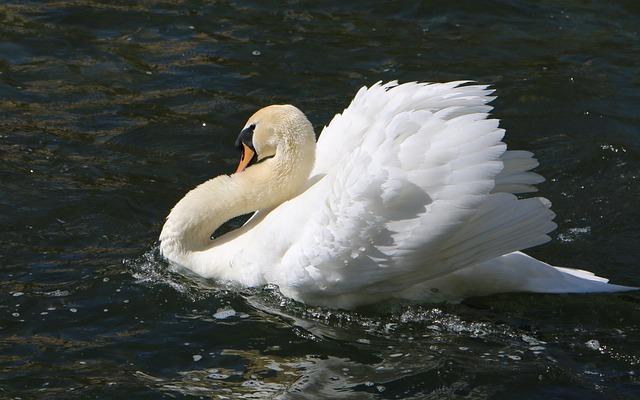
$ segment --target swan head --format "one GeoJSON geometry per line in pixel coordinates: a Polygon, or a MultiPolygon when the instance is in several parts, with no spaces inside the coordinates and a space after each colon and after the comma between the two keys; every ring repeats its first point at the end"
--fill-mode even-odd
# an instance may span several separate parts
{"type": "Polygon", "coordinates": [[[272,105],[261,109],[251,116],[241,131],[236,141],[236,146],[241,153],[240,161],[234,175],[242,179],[248,184],[262,189],[263,198],[273,197],[269,203],[286,200],[301,190],[308,178],[315,160],[315,134],[311,124],[302,111],[291,105],[272,105]]]}
{"type": "Polygon", "coordinates": [[[200,251],[211,248],[211,233],[223,223],[234,217],[255,211],[272,208],[294,197],[305,189],[315,160],[315,137],[312,125],[300,110],[290,105],[273,105],[262,109],[251,116],[238,137],[236,145],[242,153],[240,164],[234,174],[218,176],[203,183],[188,193],[173,207],[162,230],[160,237],[160,250],[167,257],[184,262],[191,252],[200,251]]]}

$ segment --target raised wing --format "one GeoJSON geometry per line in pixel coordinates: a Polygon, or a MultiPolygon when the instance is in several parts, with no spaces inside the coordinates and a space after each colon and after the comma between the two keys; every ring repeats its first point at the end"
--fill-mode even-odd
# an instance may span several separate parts
{"type": "Polygon", "coordinates": [[[313,174],[320,180],[312,189],[319,205],[306,216],[307,220],[297,239],[284,254],[281,266],[287,273],[283,278],[290,296],[320,303],[327,301],[335,305],[338,297],[347,308],[364,301],[363,295],[379,296],[383,293],[396,292],[476,263],[547,241],[546,233],[554,228],[548,202],[542,199],[519,200],[507,191],[529,191],[535,179],[528,171],[535,163],[527,152],[507,152],[497,120],[487,119],[491,90],[479,85],[466,85],[462,82],[439,84],[410,83],[398,85],[394,82],[361,89],[349,107],[326,127],[318,142],[317,159],[313,174]]]}
{"type": "Polygon", "coordinates": [[[368,88],[364,86],[358,91],[351,103],[341,114],[336,114],[329,124],[323,130],[318,140],[315,166],[312,175],[316,173],[326,173],[340,165],[340,161],[361,146],[366,137],[372,135],[368,132],[377,124],[384,124],[391,121],[383,121],[379,113],[384,110],[391,111],[395,108],[398,113],[403,111],[424,110],[434,113],[440,111],[440,117],[450,119],[460,114],[487,113],[493,109],[487,104],[495,98],[490,96],[493,90],[488,90],[486,86],[477,85],[469,86],[459,86],[470,82],[461,81],[431,84],[409,83],[398,85],[396,80],[385,84],[377,83],[368,88]]]}

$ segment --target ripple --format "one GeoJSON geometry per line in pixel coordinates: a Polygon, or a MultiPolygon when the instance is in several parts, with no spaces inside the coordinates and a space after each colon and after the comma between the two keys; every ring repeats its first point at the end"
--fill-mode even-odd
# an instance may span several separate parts
{"type": "Polygon", "coordinates": [[[503,295],[451,304],[419,305],[391,303],[349,312],[307,306],[283,297],[277,287],[245,289],[200,278],[163,261],[155,243],[167,210],[190,188],[210,177],[232,170],[236,155],[232,145],[241,123],[261,105],[293,102],[306,112],[318,132],[361,86],[380,80],[475,80],[491,84],[497,89],[496,111],[510,147],[534,150],[546,180],[539,193],[553,201],[559,239],[532,250],[537,257],[561,265],[587,266],[630,286],[638,282],[640,170],[637,7],[630,2],[565,3],[522,1],[493,2],[490,9],[476,0],[453,4],[326,2],[182,2],[167,1],[121,2],[61,0],[52,2],[4,2],[0,8],[0,160],[2,248],[0,271],[0,398],[82,399],[87,398],[459,398],[478,399],[515,397],[634,398],[640,387],[639,295],[503,295]]]}

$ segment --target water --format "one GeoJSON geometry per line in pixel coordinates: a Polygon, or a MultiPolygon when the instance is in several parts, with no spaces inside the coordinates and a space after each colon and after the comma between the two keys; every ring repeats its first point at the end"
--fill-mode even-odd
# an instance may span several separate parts
{"type": "Polygon", "coordinates": [[[534,150],[543,165],[537,170],[549,179],[539,188],[554,204],[559,226],[552,242],[529,253],[558,265],[584,266],[621,284],[640,285],[640,212],[637,200],[640,196],[640,8],[637,2],[530,1],[461,2],[449,5],[414,2],[221,2],[152,0],[143,2],[63,1],[48,2],[4,1],[0,7],[0,389],[2,399],[322,398],[509,399],[636,399],[640,397],[640,295],[504,295],[468,300],[458,305],[386,305],[348,312],[309,307],[282,298],[275,288],[238,289],[175,273],[158,257],[156,239],[167,211],[187,190],[211,176],[232,171],[239,157],[232,143],[250,113],[270,103],[294,103],[307,113],[318,131],[334,113],[345,107],[359,86],[389,79],[435,81],[474,79],[497,88],[496,113],[507,130],[510,147],[534,150]]]}

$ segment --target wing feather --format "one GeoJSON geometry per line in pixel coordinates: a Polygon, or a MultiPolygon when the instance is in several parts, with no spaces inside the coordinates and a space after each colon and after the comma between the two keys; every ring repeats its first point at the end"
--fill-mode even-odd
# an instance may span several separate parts
{"type": "Polygon", "coordinates": [[[545,179],[540,175],[531,171],[531,169],[536,168],[539,164],[537,160],[533,157],[533,153],[526,151],[506,151],[501,158],[504,166],[502,171],[496,178],[496,185],[493,192],[523,193],[532,192],[536,192],[537,188],[534,185],[544,182],[545,179]]]}
{"type": "Polygon", "coordinates": [[[500,193],[512,188],[529,190],[539,179],[530,169],[538,165],[531,153],[508,151],[502,140],[504,133],[495,119],[488,119],[492,91],[485,86],[458,82],[432,84],[391,82],[361,89],[347,109],[333,118],[318,140],[316,163],[312,174],[318,182],[314,189],[314,207],[296,240],[282,257],[282,269],[298,272],[285,276],[288,295],[302,299],[344,297],[346,302],[364,300],[350,293],[381,293],[402,290],[416,284],[501,255],[545,242],[547,233],[555,227],[548,201],[536,198],[520,200],[510,193],[500,193]]]}

